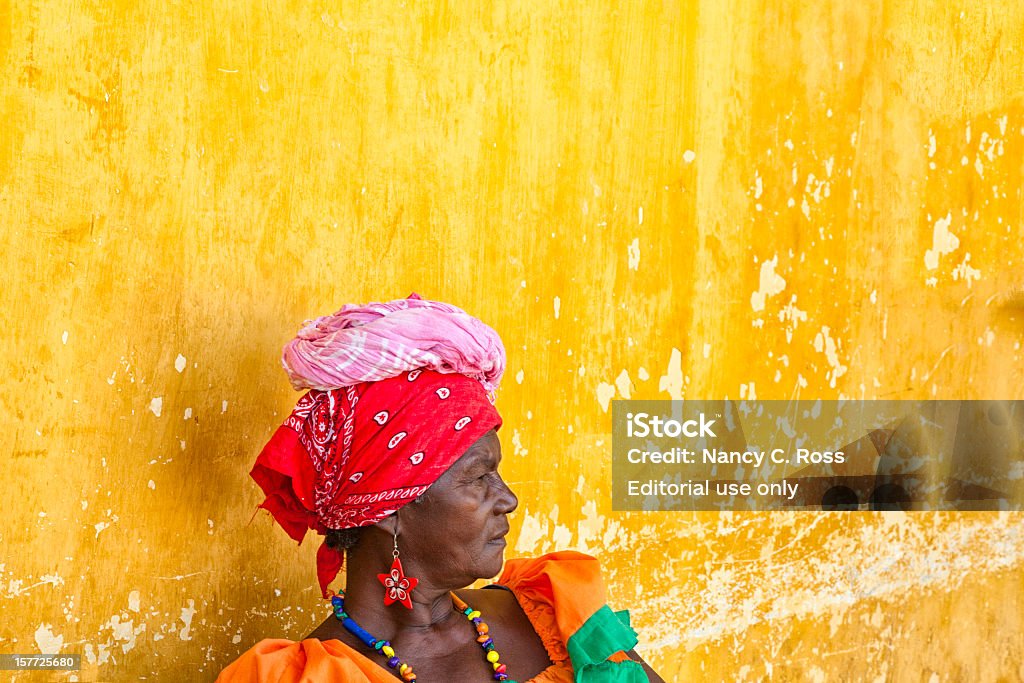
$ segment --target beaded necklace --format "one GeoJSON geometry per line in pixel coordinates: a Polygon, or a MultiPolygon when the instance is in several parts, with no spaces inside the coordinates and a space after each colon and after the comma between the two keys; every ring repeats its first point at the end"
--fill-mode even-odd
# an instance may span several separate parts
{"type": "MultiPolygon", "coordinates": [[[[410,683],[417,681],[417,677],[410,666],[399,659],[389,641],[377,639],[356,623],[344,610],[344,591],[331,597],[335,617],[340,621],[346,629],[369,647],[387,659],[387,666],[397,670],[402,679],[410,683]]],[[[477,641],[485,652],[485,657],[494,670],[493,677],[495,681],[503,681],[507,683],[517,683],[508,678],[506,665],[501,663],[492,638],[488,635],[489,627],[482,620],[481,613],[471,608],[455,594],[450,592],[454,606],[473,624],[477,633],[477,641]]]]}

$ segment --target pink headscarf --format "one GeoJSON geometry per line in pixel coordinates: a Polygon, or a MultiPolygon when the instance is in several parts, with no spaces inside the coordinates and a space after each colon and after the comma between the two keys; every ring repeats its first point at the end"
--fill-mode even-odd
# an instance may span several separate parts
{"type": "Polygon", "coordinates": [[[505,350],[496,331],[453,305],[422,299],[414,293],[408,298],[362,306],[349,304],[331,316],[324,316],[310,322],[284,347],[282,362],[293,387],[298,390],[305,389],[331,390],[370,381],[379,381],[414,369],[428,369],[443,373],[459,373],[478,380],[488,392],[496,390],[505,368],[505,350]]]}

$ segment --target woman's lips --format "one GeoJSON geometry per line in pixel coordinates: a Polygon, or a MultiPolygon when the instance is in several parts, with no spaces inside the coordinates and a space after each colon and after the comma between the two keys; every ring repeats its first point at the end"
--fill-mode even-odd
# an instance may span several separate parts
{"type": "Polygon", "coordinates": [[[487,544],[495,544],[506,545],[507,543],[504,537],[509,533],[509,528],[506,527],[499,535],[489,540],[487,544]]]}

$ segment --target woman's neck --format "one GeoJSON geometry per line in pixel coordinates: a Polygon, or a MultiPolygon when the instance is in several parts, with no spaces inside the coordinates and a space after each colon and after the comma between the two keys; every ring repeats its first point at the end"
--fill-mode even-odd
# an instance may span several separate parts
{"type": "MultiPolygon", "coordinates": [[[[390,565],[390,558],[366,556],[362,553],[349,553],[345,596],[345,611],[363,628],[380,639],[401,639],[402,634],[435,632],[460,623],[452,617],[460,616],[451,602],[450,591],[459,587],[435,585],[426,576],[419,576],[420,582],[410,594],[412,610],[396,604],[385,606],[383,601],[384,587],[378,579],[377,574],[386,573],[390,565]]],[[[411,575],[416,575],[415,567],[409,564],[408,569],[411,575]]]]}

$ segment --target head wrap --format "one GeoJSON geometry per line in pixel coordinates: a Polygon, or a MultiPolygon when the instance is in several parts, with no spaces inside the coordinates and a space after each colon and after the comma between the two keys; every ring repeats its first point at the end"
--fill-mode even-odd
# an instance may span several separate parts
{"type": "Polygon", "coordinates": [[[413,293],[409,298],[362,306],[346,305],[334,315],[322,317],[308,323],[283,349],[282,362],[294,388],[327,390],[392,377],[401,372],[424,368],[444,373],[458,373],[479,380],[488,392],[496,389],[505,369],[505,351],[500,339],[493,329],[455,306],[422,299],[413,293]]]}
{"type": "MultiPolygon", "coordinates": [[[[260,453],[250,474],[267,495],[262,505],[300,545],[308,529],[324,535],[329,530],[373,525],[421,495],[485,433],[502,425],[488,390],[496,388],[505,364],[503,345],[493,330],[455,307],[416,299],[404,300],[432,305],[401,306],[396,302],[345,307],[335,316],[320,319],[312,326],[327,331],[312,348],[302,334],[286,346],[284,363],[295,387],[318,385],[301,398],[291,414],[260,453]],[[432,369],[406,367],[416,359],[431,359],[432,369]],[[462,334],[444,335],[457,327],[462,334]],[[334,318],[345,316],[344,325],[334,318]],[[372,376],[373,381],[355,379],[372,376]]],[[[317,575],[324,597],[342,565],[343,554],[323,543],[317,553],[317,575]]]]}

